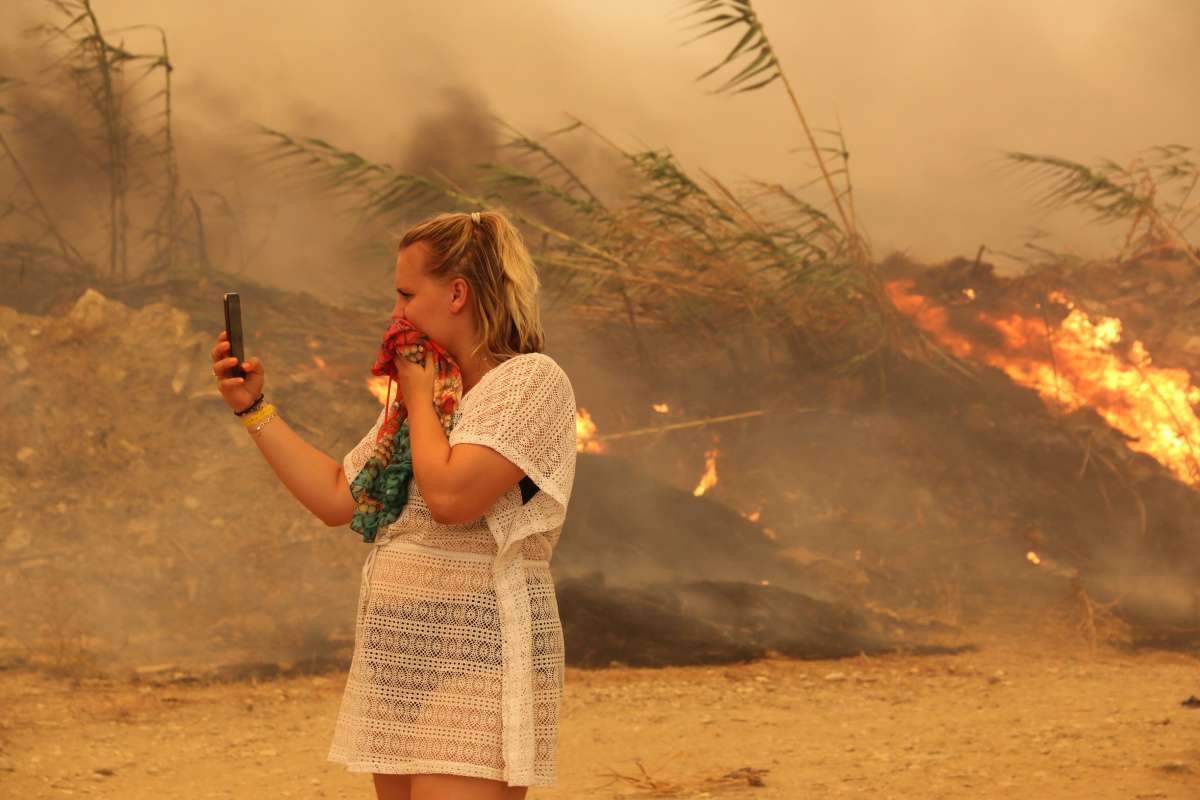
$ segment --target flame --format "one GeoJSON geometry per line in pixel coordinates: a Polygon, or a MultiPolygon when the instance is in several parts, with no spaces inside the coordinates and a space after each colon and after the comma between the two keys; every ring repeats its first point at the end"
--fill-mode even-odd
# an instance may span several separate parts
{"type": "Polygon", "coordinates": [[[326,362],[320,356],[313,354],[313,360],[317,367],[322,370],[326,370],[326,362]]]}
{"type": "Polygon", "coordinates": [[[581,407],[576,412],[576,434],[577,452],[603,453],[605,449],[603,443],[595,440],[596,426],[587,410],[581,407]]]}
{"type": "MultiPolygon", "coordinates": [[[[739,512],[742,516],[750,522],[756,524],[760,523],[761,517],[761,507],[751,512],[739,512]]],[[[762,534],[768,539],[774,541],[778,539],[778,535],[773,529],[765,527],[760,527],[762,534]]],[[[715,483],[715,464],[714,469],[713,483],[715,483]]]]}
{"type": "MultiPolygon", "coordinates": [[[[596,426],[587,410],[583,408],[579,408],[576,414],[576,425],[577,451],[599,453],[605,450],[604,444],[594,440],[596,426]]],[[[375,396],[381,405],[387,404],[388,376],[384,376],[372,376],[366,380],[368,390],[375,396]]],[[[397,396],[393,388],[393,399],[397,396]]]]}
{"type": "Polygon", "coordinates": [[[717,484],[716,463],[716,459],[719,454],[719,449],[712,449],[705,452],[705,472],[693,492],[694,496],[700,497],[708,490],[717,484]]]}
{"type": "Polygon", "coordinates": [[[387,404],[388,381],[388,377],[384,375],[382,376],[371,376],[366,381],[368,390],[375,396],[381,405],[387,404]]]}
{"type": "Polygon", "coordinates": [[[1036,389],[1047,404],[1066,413],[1088,405],[1111,425],[1133,439],[1128,446],[1153,457],[1186,483],[1200,484],[1200,464],[1191,446],[1200,442],[1200,423],[1191,405],[1200,404],[1200,388],[1192,386],[1187,370],[1154,367],[1143,343],[1135,340],[1124,358],[1114,348],[1121,338],[1121,320],[1106,316],[1094,321],[1060,292],[1052,292],[1049,299],[1069,309],[1069,314],[1048,337],[1044,319],[1013,314],[1001,317],[978,311],[975,318],[996,330],[1004,338],[1001,347],[974,341],[950,327],[947,311],[912,291],[914,283],[910,278],[889,282],[885,287],[898,309],[912,317],[918,326],[934,335],[942,346],[961,358],[972,358],[1004,370],[1015,382],[1036,389]]]}
{"type": "Polygon", "coordinates": [[[652,409],[656,412],[664,414],[669,412],[669,405],[666,403],[657,403],[652,405],[652,409]]]}
{"type": "Polygon", "coordinates": [[[316,349],[320,347],[320,342],[316,338],[309,336],[306,342],[307,346],[311,349],[316,349]]]}
{"type": "Polygon", "coordinates": [[[974,300],[976,296],[975,291],[971,288],[967,287],[962,290],[963,294],[970,300],[974,300]]]}
{"type": "Polygon", "coordinates": [[[1026,557],[1031,563],[1037,565],[1041,564],[1041,560],[1035,551],[1027,551],[1026,557]]]}

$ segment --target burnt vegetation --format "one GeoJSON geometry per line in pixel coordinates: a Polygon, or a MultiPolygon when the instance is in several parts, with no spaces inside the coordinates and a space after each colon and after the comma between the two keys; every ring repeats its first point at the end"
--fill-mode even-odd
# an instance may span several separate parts
{"type": "Polygon", "coordinates": [[[386,311],[386,280],[390,233],[435,211],[501,208],[522,228],[540,271],[551,347],[599,428],[582,447],[572,507],[554,562],[570,663],[591,666],[744,660],[772,653],[815,658],[903,649],[930,652],[970,646],[969,626],[1009,613],[1056,621],[1060,634],[1107,645],[1195,647],[1200,633],[1197,428],[1187,381],[1176,399],[1167,370],[1200,371],[1198,253],[1185,236],[1200,214],[1191,150],[1178,144],[1155,148],[1131,164],[1086,166],[1054,156],[1006,152],[1003,162],[1050,185],[1040,203],[1077,205],[1129,230],[1121,253],[1094,263],[1027,242],[1024,275],[1001,279],[980,252],[932,266],[874,253],[855,207],[847,141],[840,130],[811,129],[762,23],[748,0],[695,2],[685,19],[697,37],[727,37],[731,48],[702,78],[718,92],[778,91],[818,167],[807,182],[776,176],[735,185],[684,165],[667,149],[628,149],[578,118],[537,136],[490,116],[481,98],[454,92],[428,127],[452,126],[470,140],[435,150],[416,143],[391,166],[334,141],[262,125],[249,147],[256,175],[336,209],[350,290],[335,303],[257,283],[251,265],[271,249],[248,233],[247,209],[209,186],[187,186],[175,143],[168,34],[154,27],[106,30],[90,0],[53,0],[34,36],[57,54],[52,69],[0,79],[0,379],[7,387],[0,410],[9,423],[0,434],[0,506],[7,513],[0,572],[12,598],[0,619],[10,657],[66,670],[185,664],[271,663],[320,667],[348,656],[361,542],[313,523],[279,486],[229,420],[206,368],[222,290],[238,289],[247,308],[248,349],[263,358],[284,414],[316,446],[337,457],[355,443],[378,407],[364,382],[386,311]],[[1120,337],[1091,349],[1068,349],[1062,330],[1085,319],[1120,319],[1120,337]],[[691,491],[708,451],[720,477],[708,492],[691,491]],[[1158,409],[1154,429],[1122,427],[1143,406],[1158,409]],[[1018,343],[1006,333],[1017,320],[1042,332],[1018,343]],[[1102,387],[1072,406],[1062,396],[1084,384],[1102,387]],[[1108,387],[1105,369],[1134,376],[1108,387]]]}

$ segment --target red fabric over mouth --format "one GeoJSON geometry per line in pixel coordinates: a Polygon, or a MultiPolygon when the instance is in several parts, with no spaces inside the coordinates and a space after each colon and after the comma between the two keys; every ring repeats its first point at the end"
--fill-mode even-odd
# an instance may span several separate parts
{"type": "MultiPolygon", "coordinates": [[[[461,373],[457,364],[447,350],[405,318],[393,317],[384,335],[376,361],[370,372],[377,376],[388,375],[389,381],[385,402],[385,419],[376,439],[394,432],[396,428],[407,415],[407,408],[402,408],[396,416],[392,418],[392,385],[398,378],[395,362],[396,357],[405,357],[414,363],[421,364],[427,355],[432,355],[437,372],[435,379],[435,404],[441,418],[446,419],[452,415],[459,401],[458,392],[445,391],[456,382],[461,387],[461,373]],[[404,350],[411,347],[416,349],[412,354],[404,354],[404,350]],[[444,388],[439,394],[439,386],[444,388]]],[[[404,403],[397,386],[397,402],[404,403]]]]}

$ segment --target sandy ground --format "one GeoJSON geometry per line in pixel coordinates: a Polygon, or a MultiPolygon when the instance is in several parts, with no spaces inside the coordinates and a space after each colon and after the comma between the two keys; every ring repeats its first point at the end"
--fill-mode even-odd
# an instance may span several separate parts
{"type": "MultiPolygon", "coordinates": [[[[1071,798],[1138,800],[1200,798],[1200,709],[1180,705],[1190,694],[1200,695],[1200,659],[1178,653],[1101,651],[1093,657],[1083,648],[1008,638],[986,641],[978,652],[932,657],[895,656],[829,661],[768,660],[735,666],[646,669],[568,670],[557,787],[531,790],[530,800],[621,797],[808,798],[863,796],[878,798],[1071,798]]],[[[111,798],[373,798],[369,777],[324,760],[345,676],[340,673],[255,683],[149,685],[87,679],[78,684],[22,669],[0,671],[0,797],[26,799],[84,795],[111,798]]]]}

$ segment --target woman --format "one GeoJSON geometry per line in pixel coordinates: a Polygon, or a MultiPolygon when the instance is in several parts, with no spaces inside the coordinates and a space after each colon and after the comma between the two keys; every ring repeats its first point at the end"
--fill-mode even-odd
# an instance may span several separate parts
{"type": "MultiPolygon", "coordinates": [[[[328,757],[355,772],[372,772],[379,800],[408,799],[519,800],[531,785],[554,785],[563,670],[563,640],[549,562],[564,520],[575,471],[575,399],[564,371],[545,353],[537,302],[538,278],[518,231],[499,212],[442,214],[412,227],[401,239],[395,272],[396,304],[393,312],[443,347],[461,369],[462,395],[447,437],[433,404],[434,368],[430,357],[422,366],[397,357],[396,376],[408,415],[413,474],[408,497],[398,517],[376,536],[363,569],[353,657],[328,757]]],[[[274,472],[301,503],[330,526],[349,524],[361,509],[350,489],[375,450],[377,435],[389,409],[383,408],[374,426],[338,464],[303,441],[260,396],[265,371],[258,357],[243,363],[246,378],[227,377],[234,363],[224,330],[211,353],[222,396],[245,423],[274,472]]]]}

